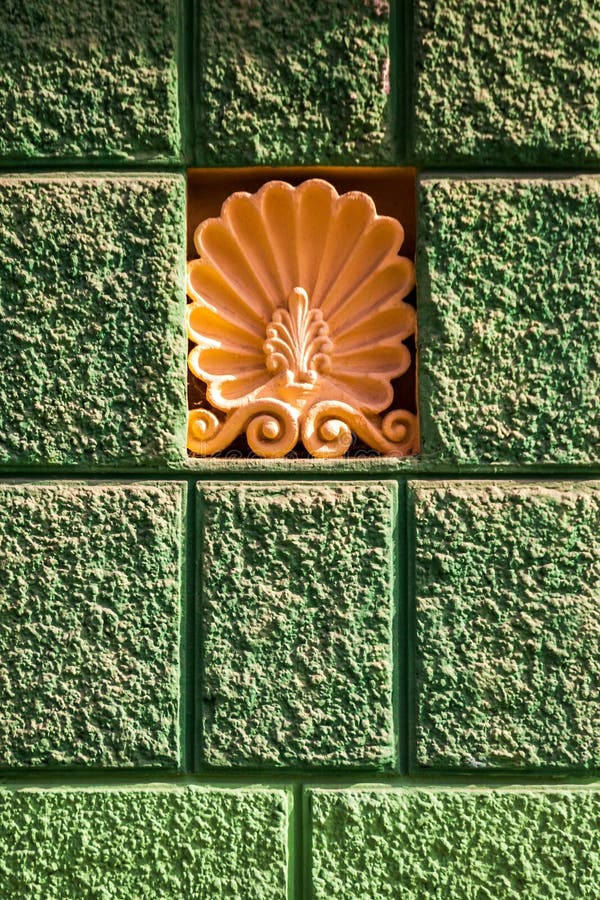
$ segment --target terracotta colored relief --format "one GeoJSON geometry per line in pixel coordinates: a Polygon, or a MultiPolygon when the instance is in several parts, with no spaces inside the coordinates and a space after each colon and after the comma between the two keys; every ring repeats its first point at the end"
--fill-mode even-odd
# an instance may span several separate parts
{"type": "Polygon", "coordinates": [[[407,410],[391,409],[394,395],[392,381],[408,371],[412,358],[403,341],[416,331],[415,310],[403,300],[414,286],[414,263],[398,254],[404,240],[404,229],[394,217],[378,216],[372,198],[357,190],[341,195],[326,181],[313,178],[296,187],[280,181],[269,181],[256,194],[234,193],[222,206],[220,217],[201,222],[193,239],[199,256],[188,265],[188,335],[194,346],[189,356],[190,371],[206,385],[206,404],[188,413],[188,449],[205,457],[222,451],[244,432],[251,451],[262,457],[283,457],[301,442],[313,457],[341,457],[348,451],[354,435],[381,454],[404,457],[418,449],[417,417],[407,410]]]}

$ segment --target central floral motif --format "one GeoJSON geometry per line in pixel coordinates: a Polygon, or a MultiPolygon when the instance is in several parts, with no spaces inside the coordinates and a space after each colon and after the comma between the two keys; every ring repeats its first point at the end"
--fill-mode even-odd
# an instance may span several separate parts
{"type": "Polygon", "coordinates": [[[310,309],[307,293],[302,288],[296,287],[290,292],[286,309],[278,309],[274,312],[272,322],[266,329],[267,339],[263,346],[266,356],[266,366],[269,372],[283,374],[283,383],[275,387],[275,391],[285,400],[299,406],[303,405],[307,395],[315,389],[319,376],[331,371],[331,359],[328,353],[333,350],[333,345],[329,339],[329,329],[319,309],[310,309]]]}
{"type": "Polygon", "coordinates": [[[200,258],[188,263],[188,333],[195,346],[188,357],[191,372],[205,383],[209,407],[189,411],[188,446],[194,452],[207,456],[224,448],[244,430],[251,448],[261,456],[284,456],[301,439],[311,454],[318,456],[343,456],[352,440],[352,431],[383,454],[404,455],[415,450],[417,438],[416,418],[409,412],[398,410],[379,418],[393,401],[392,380],[408,370],[411,355],[402,341],[415,331],[415,312],[403,299],[414,286],[413,262],[397,255],[405,234],[396,219],[377,215],[373,202],[365,193],[353,192],[340,196],[326,181],[314,178],[295,188],[285,182],[271,181],[255,194],[235,193],[224,203],[220,218],[207,220],[196,229],[195,244],[200,258]]]}

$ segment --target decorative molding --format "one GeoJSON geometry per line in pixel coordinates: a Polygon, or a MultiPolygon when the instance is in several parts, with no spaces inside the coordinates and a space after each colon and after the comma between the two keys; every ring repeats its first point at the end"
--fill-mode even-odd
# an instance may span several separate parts
{"type": "Polygon", "coordinates": [[[199,257],[188,264],[187,293],[191,301],[187,309],[188,336],[195,346],[189,356],[189,370],[206,385],[206,407],[189,411],[188,449],[206,457],[224,449],[243,432],[252,451],[262,457],[283,457],[300,441],[314,457],[342,457],[350,447],[352,434],[383,455],[406,456],[418,448],[417,416],[401,409],[386,413],[393,401],[392,380],[406,373],[412,361],[404,340],[416,331],[415,310],[403,301],[415,284],[414,264],[398,254],[405,232],[397,219],[378,215],[371,197],[355,190],[341,196],[323,179],[311,179],[296,188],[282,181],[269,181],[256,194],[234,193],[223,205],[220,217],[203,221],[195,232],[194,241],[199,257]]]}

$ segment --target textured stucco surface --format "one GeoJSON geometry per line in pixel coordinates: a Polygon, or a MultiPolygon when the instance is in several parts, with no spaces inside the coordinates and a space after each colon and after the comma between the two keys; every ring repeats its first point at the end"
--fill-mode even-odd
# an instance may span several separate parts
{"type": "Polygon", "coordinates": [[[177,36],[177,3],[173,0],[72,0],[3,0],[0,19],[0,105],[3,111],[0,123],[0,157],[6,160],[46,158],[50,159],[179,160],[180,154],[176,48],[177,36]]]}
{"type": "Polygon", "coordinates": [[[289,799],[284,791],[271,789],[237,790],[165,787],[161,789],[76,790],[70,787],[57,791],[30,790],[0,791],[0,881],[2,897],[35,900],[97,898],[104,900],[159,900],[190,898],[246,898],[250,900],[284,900],[286,893],[286,837],[289,799]]]}
{"type": "Polygon", "coordinates": [[[526,788],[510,790],[415,790],[355,789],[346,791],[316,790],[310,792],[314,829],[312,845],[314,900],[382,900],[386,898],[451,898],[455,900],[565,900],[569,898],[595,899],[600,879],[600,791],[555,789],[544,791],[526,788]]]}
{"type": "Polygon", "coordinates": [[[179,744],[178,706],[182,507],[184,486],[176,482],[121,485],[60,483],[50,484],[2,484],[0,492],[0,766],[100,765],[105,766],[174,766],[178,764],[179,744]]]}
{"type": "Polygon", "coordinates": [[[600,160],[600,11],[596,0],[554,0],[550,3],[521,0],[443,0],[415,0],[415,131],[416,157],[422,165],[468,164],[509,166],[517,164],[575,166],[600,160]]]}
{"type": "Polygon", "coordinates": [[[600,458],[600,232],[600,179],[582,177],[570,179],[424,179],[420,186],[420,234],[417,253],[417,277],[419,288],[419,385],[423,458],[428,462],[457,463],[595,463],[600,458]]]}
{"type": "Polygon", "coordinates": [[[385,0],[291,0],[284,4],[275,0],[234,0],[225,4],[219,0],[205,0],[201,6],[195,44],[199,89],[195,119],[198,139],[198,162],[210,165],[285,165],[385,163],[393,161],[388,112],[389,77],[388,54],[389,6],[385,0]]]}
{"type": "Polygon", "coordinates": [[[213,765],[386,765],[393,761],[392,683],[393,548],[395,486],[387,483],[307,484],[303,485],[258,483],[253,485],[218,485],[201,488],[203,531],[202,571],[203,691],[203,743],[205,760],[213,765]]]}
{"type": "Polygon", "coordinates": [[[600,483],[534,484],[476,482],[448,483],[412,484],[416,538],[416,652],[417,764],[438,767],[518,767],[559,766],[575,768],[600,767],[600,483]]]}
{"type": "Polygon", "coordinates": [[[6,177],[0,178],[0,464],[155,464],[185,458],[186,380],[185,299],[184,284],[185,178],[167,175],[135,176],[75,176],[6,177]]]}

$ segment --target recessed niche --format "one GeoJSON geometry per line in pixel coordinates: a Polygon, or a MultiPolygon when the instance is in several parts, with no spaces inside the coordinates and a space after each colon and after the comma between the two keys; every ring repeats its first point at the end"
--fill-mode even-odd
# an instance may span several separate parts
{"type": "Polygon", "coordinates": [[[188,408],[188,450],[191,456],[326,458],[411,455],[418,451],[416,392],[414,259],[416,215],[415,169],[404,168],[257,168],[249,169],[195,169],[188,171],[188,408]]]}

